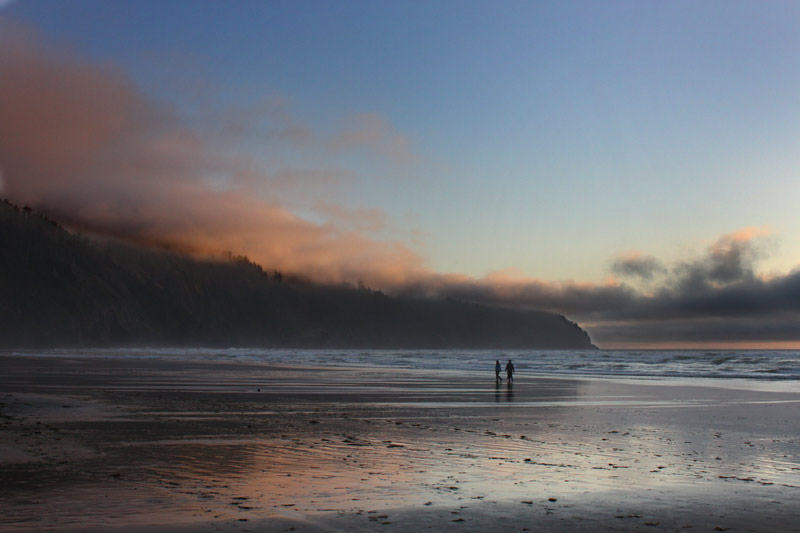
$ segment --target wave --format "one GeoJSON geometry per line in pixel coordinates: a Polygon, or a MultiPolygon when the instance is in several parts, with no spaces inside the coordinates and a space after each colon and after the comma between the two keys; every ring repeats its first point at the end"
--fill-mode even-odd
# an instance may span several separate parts
{"type": "Polygon", "coordinates": [[[493,373],[495,359],[503,362],[512,359],[518,372],[526,374],[627,377],[692,377],[729,379],[800,380],[800,351],[748,351],[634,350],[569,351],[565,350],[503,350],[499,351],[479,350],[315,350],[240,348],[217,349],[205,348],[169,348],[153,347],[79,350],[53,350],[15,353],[28,356],[100,357],[181,360],[236,361],[257,364],[340,366],[372,366],[462,371],[485,371],[493,373]]]}

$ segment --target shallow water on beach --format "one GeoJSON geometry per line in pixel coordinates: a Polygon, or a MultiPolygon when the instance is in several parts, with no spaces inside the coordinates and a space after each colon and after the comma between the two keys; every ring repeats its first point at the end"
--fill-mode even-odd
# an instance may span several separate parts
{"type": "Polygon", "coordinates": [[[462,524],[462,530],[487,530],[482,523],[508,516],[538,521],[544,531],[608,529],[609,524],[633,531],[657,520],[669,531],[687,524],[708,525],[701,517],[715,517],[712,526],[733,527],[742,516],[757,513],[787,517],[800,497],[800,456],[798,450],[800,391],[752,387],[743,379],[737,388],[704,386],[690,379],[537,379],[522,371],[516,384],[496,384],[492,372],[404,369],[392,367],[323,367],[271,366],[220,359],[60,357],[5,357],[0,389],[4,439],[18,450],[15,461],[0,462],[1,531],[112,528],[120,525],[217,522],[251,524],[258,520],[288,520],[300,530],[318,520],[342,520],[339,530],[367,530],[386,521],[413,526],[400,512],[429,516],[438,526],[462,524]],[[685,509],[697,515],[679,522],[685,509]],[[602,520],[598,528],[588,527],[591,519],[602,520]]]}

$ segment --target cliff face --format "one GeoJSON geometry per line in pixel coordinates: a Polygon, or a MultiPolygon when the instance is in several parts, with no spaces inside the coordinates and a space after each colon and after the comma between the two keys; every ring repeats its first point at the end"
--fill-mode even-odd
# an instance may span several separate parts
{"type": "Polygon", "coordinates": [[[135,345],[139,344],[227,346],[377,348],[488,348],[593,349],[587,333],[561,315],[546,312],[505,309],[450,300],[395,298],[373,290],[294,283],[267,274],[257,265],[242,258],[219,262],[198,260],[177,254],[116,243],[101,242],[68,232],[50,220],[4,202],[0,204],[0,345],[7,347],[135,345]]]}

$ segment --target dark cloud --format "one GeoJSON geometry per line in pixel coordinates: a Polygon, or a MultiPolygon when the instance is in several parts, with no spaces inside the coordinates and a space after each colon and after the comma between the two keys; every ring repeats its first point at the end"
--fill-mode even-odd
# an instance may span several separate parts
{"type": "Polygon", "coordinates": [[[706,255],[702,258],[680,264],[675,269],[675,275],[682,291],[689,293],[694,292],[702,293],[712,288],[757,281],[755,270],[755,263],[761,255],[762,251],[757,239],[762,233],[752,229],[747,229],[721,237],[718,241],[708,248],[706,255]]]}
{"type": "Polygon", "coordinates": [[[565,314],[585,326],[597,343],[612,345],[619,343],[737,342],[800,341],[800,271],[767,278],[757,275],[757,260],[763,256],[763,234],[753,230],[744,230],[721,237],[697,257],[688,259],[669,269],[654,257],[625,262],[627,268],[633,265],[633,275],[642,277],[642,273],[657,270],[663,273],[658,286],[647,290],[624,283],[614,282],[603,285],[568,282],[559,283],[497,275],[478,280],[443,276],[428,280],[427,287],[438,293],[461,299],[519,307],[545,309],[565,314]]]}
{"type": "Polygon", "coordinates": [[[636,253],[632,254],[625,254],[617,257],[613,262],[611,266],[611,271],[622,277],[637,277],[648,280],[652,279],[656,275],[664,273],[666,270],[659,260],[653,256],[645,255],[636,253]]]}

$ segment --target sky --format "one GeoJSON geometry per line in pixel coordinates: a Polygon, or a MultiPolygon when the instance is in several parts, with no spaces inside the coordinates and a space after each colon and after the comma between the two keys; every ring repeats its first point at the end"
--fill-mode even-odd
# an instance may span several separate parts
{"type": "Polygon", "coordinates": [[[0,194],[33,206],[80,229],[209,255],[226,250],[247,255],[265,266],[329,282],[364,283],[393,293],[457,297],[487,303],[553,310],[581,323],[600,347],[800,347],[800,218],[795,213],[800,191],[800,6],[797,2],[681,1],[450,2],[318,1],[260,2],[0,0],[0,194]]]}

